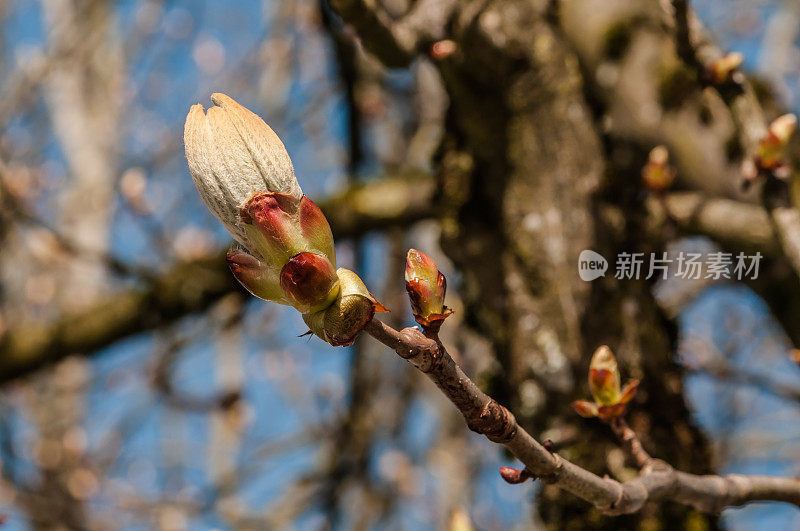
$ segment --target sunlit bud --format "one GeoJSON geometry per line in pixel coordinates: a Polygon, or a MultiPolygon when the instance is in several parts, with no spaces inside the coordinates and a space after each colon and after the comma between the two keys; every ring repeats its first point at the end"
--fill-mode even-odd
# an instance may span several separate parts
{"type": "Polygon", "coordinates": [[[757,147],[755,156],[756,162],[759,168],[768,170],[777,168],[784,163],[785,149],[797,125],[797,117],[793,114],[785,114],[774,120],[769,126],[767,134],[762,138],[757,147]]]}
{"type": "Polygon", "coordinates": [[[186,119],[184,138],[187,158],[193,179],[207,207],[250,253],[238,249],[228,252],[227,261],[235,277],[249,291],[260,298],[294,306],[303,314],[320,312],[332,304],[340,294],[333,237],[329,224],[319,208],[303,194],[295,177],[291,161],[281,141],[263,120],[224,94],[212,94],[213,105],[206,113],[200,104],[192,107],[186,119]]]}
{"type": "Polygon", "coordinates": [[[243,228],[239,222],[239,207],[256,193],[268,191],[289,195],[299,201],[303,195],[295,176],[290,158],[281,140],[263,120],[225,94],[216,93],[211,96],[214,105],[205,112],[202,105],[197,104],[192,107],[186,118],[184,136],[186,156],[192,177],[207,207],[218,218],[237,241],[251,249],[243,228]]]}
{"type": "Polygon", "coordinates": [[[618,402],[620,395],[620,374],[616,360],[612,352],[609,347],[603,345],[597,349],[594,353],[590,363],[589,382],[592,395],[595,401],[599,405],[610,405],[618,402]]]}
{"type": "Polygon", "coordinates": [[[369,292],[361,279],[354,272],[340,267],[337,271],[340,287],[338,295],[331,305],[325,309],[312,313],[303,314],[303,319],[313,333],[327,342],[334,346],[346,346],[352,344],[358,334],[373,317],[376,311],[383,312],[388,310],[375,299],[369,292]]]}
{"type": "Polygon", "coordinates": [[[659,145],[652,149],[649,154],[648,161],[642,169],[641,175],[644,186],[649,190],[653,192],[662,192],[670,188],[675,178],[675,170],[669,164],[669,154],[667,149],[664,145],[659,145]]]}
{"type": "Polygon", "coordinates": [[[279,280],[279,270],[269,266],[243,250],[232,249],[227,253],[226,260],[232,273],[239,283],[253,295],[262,299],[285,304],[290,304],[284,297],[279,280]]]}
{"type": "Polygon", "coordinates": [[[740,52],[731,52],[713,61],[709,67],[709,75],[713,84],[724,84],[730,79],[732,74],[740,67],[745,57],[740,52]]]}
{"type": "Polygon", "coordinates": [[[299,311],[304,314],[316,312],[328,307],[332,303],[339,293],[339,281],[333,266],[327,258],[321,254],[310,252],[302,252],[291,258],[282,268],[280,276],[280,285],[285,298],[299,311]]]}
{"type": "Polygon", "coordinates": [[[446,280],[444,276],[438,269],[434,261],[427,255],[414,249],[408,250],[405,272],[406,289],[410,299],[413,313],[417,322],[424,327],[433,327],[440,326],[442,321],[453,312],[444,305],[446,289],[446,280]]]}
{"type": "Polygon", "coordinates": [[[800,349],[792,349],[791,353],[791,357],[796,364],[800,365],[800,349]]]}

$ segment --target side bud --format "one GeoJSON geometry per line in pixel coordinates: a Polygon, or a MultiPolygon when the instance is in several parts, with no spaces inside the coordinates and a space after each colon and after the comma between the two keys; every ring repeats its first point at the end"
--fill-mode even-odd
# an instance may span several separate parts
{"type": "Polygon", "coordinates": [[[292,257],[283,267],[280,274],[280,284],[284,297],[299,311],[304,314],[316,312],[326,308],[335,300],[339,293],[339,280],[333,266],[327,258],[321,254],[310,252],[303,252],[292,257]]]}
{"type": "Polygon", "coordinates": [[[338,295],[331,305],[325,309],[312,313],[307,313],[302,316],[304,320],[314,334],[334,346],[347,346],[353,343],[358,334],[374,316],[375,312],[389,311],[373,297],[359,277],[354,272],[340,267],[337,271],[339,282],[339,290],[338,295]]]}
{"type": "Polygon", "coordinates": [[[284,304],[290,303],[284,298],[276,271],[253,256],[244,251],[237,249],[232,249],[227,252],[226,261],[232,273],[239,283],[253,295],[262,299],[284,304]]]}
{"type": "Polygon", "coordinates": [[[438,330],[444,320],[454,312],[444,305],[446,291],[446,278],[438,269],[434,261],[427,255],[414,249],[408,250],[405,272],[406,289],[409,296],[415,320],[423,327],[438,330]]]}

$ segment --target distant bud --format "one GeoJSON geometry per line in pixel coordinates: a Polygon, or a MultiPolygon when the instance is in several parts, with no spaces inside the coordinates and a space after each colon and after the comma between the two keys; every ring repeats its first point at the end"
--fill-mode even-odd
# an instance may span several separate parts
{"type": "Polygon", "coordinates": [[[198,104],[192,107],[186,118],[184,137],[186,154],[191,174],[200,194],[210,211],[217,217],[236,240],[252,250],[244,231],[239,222],[239,207],[256,193],[267,191],[289,195],[299,201],[303,195],[294,173],[292,163],[281,140],[263,120],[225,94],[216,93],[210,96],[214,105],[205,112],[202,105],[198,104]]]}
{"type": "Polygon", "coordinates": [[[354,272],[340,267],[337,271],[340,287],[338,295],[329,307],[314,313],[307,313],[303,315],[304,320],[314,334],[334,346],[347,346],[353,343],[358,334],[373,317],[376,311],[383,312],[388,310],[373,297],[359,277],[354,272]]]}
{"type": "Polygon", "coordinates": [[[434,261],[427,255],[414,249],[408,250],[405,273],[406,289],[409,295],[413,313],[417,322],[424,327],[437,328],[453,312],[444,305],[444,300],[446,292],[446,278],[438,269],[434,261]]]}
{"type": "Polygon", "coordinates": [[[334,301],[339,292],[339,281],[333,266],[327,258],[321,254],[309,252],[302,252],[291,258],[282,268],[280,276],[280,284],[284,297],[299,311],[304,314],[316,312],[326,308],[334,301]]]}
{"type": "Polygon", "coordinates": [[[639,384],[638,380],[629,381],[622,389],[620,385],[620,375],[617,362],[611,350],[605,345],[598,348],[595,352],[590,363],[589,378],[589,383],[594,402],[580,400],[572,403],[572,407],[583,417],[598,417],[607,420],[624,414],[627,403],[634,398],[639,384]]]}
{"type": "Polygon", "coordinates": [[[740,52],[731,52],[712,62],[709,68],[709,77],[714,84],[720,85],[725,83],[730,80],[732,75],[743,63],[744,57],[740,52]]]}
{"type": "Polygon", "coordinates": [[[785,149],[789,141],[797,126],[797,117],[793,114],[785,114],[776,119],[769,125],[767,134],[761,140],[758,144],[755,155],[756,163],[759,168],[763,170],[774,170],[785,164],[785,149]]]}
{"type": "Polygon", "coordinates": [[[644,186],[649,190],[653,192],[663,192],[671,187],[675,178],[675,171],[673,167],[669,165],[669,154],[667,149],[664,145],[659,145],[652,149],[648,157],[648,161],[642,169],[641,175],[644,186]]]}

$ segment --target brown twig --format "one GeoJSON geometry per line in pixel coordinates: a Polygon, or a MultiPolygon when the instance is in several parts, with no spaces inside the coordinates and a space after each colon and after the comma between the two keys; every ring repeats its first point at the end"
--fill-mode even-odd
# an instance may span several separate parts
{"type": "Polygon", "coordinates": [[[615,435],[622,445],[624,449],[639,469],[644,469],[653,459],[643,447],[635,432],[628,424],[622,416],[610,419],[608,423],[615,435]]]}
{"type": "Polygon", "coordinates": [[[423,335],[417,328],[408,328],[398,331],[374,318],[365,328],[366,332],[408,361],[431,379],[463,415],[469,428],[506,447],[524,464],[527,472],[578,496],[608,514],[624,514],[638,512],[647,501],[670,500],[685,504],[705,512],[717,512],[727,506],[733,506],[759,500],[783,501],[800,506],[800,480],[766,476],[718,475],[698,476],[677,471],[665,463],[651,459],[646,463],[640,476],[635,479],[622,483],[609,478],[602,478],[549,451],[517,423],[513,414],[479,389],[454,361],[440,343],[423,335]]]}
{"type": "Polygon", "coordinates": [[[681,60],[688,66],[696,71],[700,80],[702,80],[705,70],[705,66],[699,58],[695,46],[692,41],[689,17],[689,9],[688,0],[672,0],[672,4],[674,11],[676,51],[681,60]]]}

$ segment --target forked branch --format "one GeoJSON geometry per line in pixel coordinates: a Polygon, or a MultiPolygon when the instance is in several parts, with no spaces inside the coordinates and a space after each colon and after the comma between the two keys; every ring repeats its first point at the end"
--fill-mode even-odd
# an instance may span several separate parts
{"type": "Polygon", "coordinates": [[[463,415],[469,428],[506,447],[524,464],[529,473],[547,483],[555,485],[587,501],[607,514],[614,515],[638,512],[648,501],[675,501],[705,512],[719,512],[722,508],[762,500],[782,501],[800,506],[800,480],[782,477],[731,475],[694,475],[674,470],[670,465],[648,456],[627,424],[610,424],[636,461],[643,466],[641,475],[635,479],[624,482],[598,476],[549,451],[516,422],[514,415],[480,390],[455,362],[438,339],[427,337],[417,328],[394,329],[374,318],[364,329],[367,333],[396,352],[431,379],[463,415]]]}

